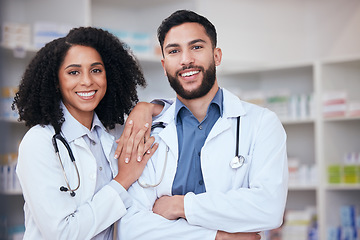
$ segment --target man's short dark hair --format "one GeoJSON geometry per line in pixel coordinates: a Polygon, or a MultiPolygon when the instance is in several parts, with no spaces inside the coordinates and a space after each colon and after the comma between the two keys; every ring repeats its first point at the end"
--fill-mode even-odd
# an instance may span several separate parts
{"type": "Polygon", "coordinates": [[[212,43],[213,48],[215,48],[217,44],[217,35],[216,30],[213,24],[206,18],[192,11],[186,10],[178,10],[169,16],[168,18],[164,19],[158,29],[157,34],[158,39],[162,50],[163,50],[163,46],[166,34],[170,31],[170,29],[181,24],[191,22],[198,23],[203,26],[212,43]]]}

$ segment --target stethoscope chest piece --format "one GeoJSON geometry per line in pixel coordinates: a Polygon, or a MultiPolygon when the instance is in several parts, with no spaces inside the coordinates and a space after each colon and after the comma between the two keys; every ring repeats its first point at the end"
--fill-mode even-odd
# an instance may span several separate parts
{"type": "Polygon", "coordinates": [[[239,153],[240,149],[239,144],[240,146],[240,116],[237,117],[237,122],[236,139],[236,145],[235,156],[229,163],[231,168],[234,169],[240,168],[244,164],[245,160],[245,158],[241,155],[239,153]]]}
{"type": "Polygon", "coordinates": [[[244,163],[245,162],[245,158],[241,155],[237,155],[239,156],[235,156],[230,162],[230,167],[234,169],[240,168],[244,163]]]}

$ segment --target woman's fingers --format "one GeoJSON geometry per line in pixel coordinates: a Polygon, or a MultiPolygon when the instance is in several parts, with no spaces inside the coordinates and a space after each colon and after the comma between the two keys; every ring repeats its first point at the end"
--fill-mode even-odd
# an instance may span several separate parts
{"type": "Polygon", "coordinates": [[[131,134],[133,126],[133,121],[131,120],[125,124],[125,127],[123,132],[120,138],[117,140],[116,141],[118,144],[117,149],[115,151],[114,158],[116,158],[117,159],[121,154],[125,144],[126,144],[131,134]]]}
{"type": "Polygon", "coordinates": [[[133,131],[133,132],[127,142],[125,148],[125,162],[129,162],[133,152],[136,152],[137,154],[136,160],[139,161],[143,160],[142,159],[142,153],[140,154],[138,153],[144,151],[144,140],[145,134],[149,127],[149,125],[147,122],[137,133],[133,131]]]}
{"type": "MultiPolygon", "coordinates": [[[[157,143],[156,143],[152,145],[153,146],[149,148],[146,152],[146,154],[144,154],[143,159],[144,164],[148,163],[147,162],[153,155],[158,148],[159,144],[157,143]]],[[[149,140],[152,138],[153,138],[152,136],[149,140]]]]}

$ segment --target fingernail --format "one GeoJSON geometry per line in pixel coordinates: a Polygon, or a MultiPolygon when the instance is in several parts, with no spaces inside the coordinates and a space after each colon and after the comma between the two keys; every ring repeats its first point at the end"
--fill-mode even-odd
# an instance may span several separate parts
{"type": "Polygon", "coordinates": [[[147,154],[150,154],[152,152],[149,150],[147,150],[147,154]]]}
{"type": "Polygon", "coordinates": [[[149,127],[149,123],[147,123],[146,122],[145,127],[149,127]]]}
{"type": "Polygon", "coordinates": [[[114,159],[117,159],[118,157],[118,155],[116,153],[114,156],[114,159]]]}
{"type": "Polygon", "coordinates": [[[133,122],[133,120],[131,120],[130,119],[129,124],[132,124],[133,122]]]}
{"type": "Polygon", "coordinates": [[[129,163],[129,158],[125,158],[125,163],[129,163]]]}
{"type": "Polygon", "coordinates": [[[137,161],[140,162],[141,160],[141,156],[138,156],[137,161]]]}

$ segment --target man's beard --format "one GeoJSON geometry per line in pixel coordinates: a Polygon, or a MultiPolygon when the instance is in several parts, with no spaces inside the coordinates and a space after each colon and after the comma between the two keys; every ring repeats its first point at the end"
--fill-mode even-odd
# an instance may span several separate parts
{"type": "Polygon", "coordinates": [[[178,95],[184,99],[188,99],[187,100],[199,98],[204,96],[210,91],[213,86],[215,82],[216,76],[216,69],[214,61],[205,72],[204,67],[194,66],[192,65],[184,67],[184,68],[176,72],[175,76],[172,75],[167,72],[167,74],[168,80],[171,86],[178,95]],[[201,84],[198,88],[191,91],[189,91],[185,90],[178,79],[179,73],[182,70],[190,69],[191,68],[195,68],[200,69],[200,71],[204,73],[203,79],[201,84]]]}

